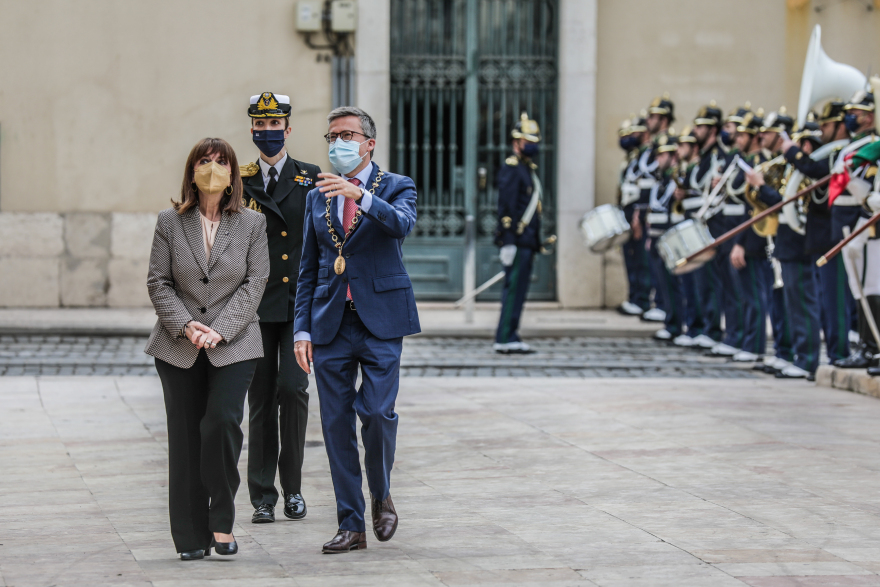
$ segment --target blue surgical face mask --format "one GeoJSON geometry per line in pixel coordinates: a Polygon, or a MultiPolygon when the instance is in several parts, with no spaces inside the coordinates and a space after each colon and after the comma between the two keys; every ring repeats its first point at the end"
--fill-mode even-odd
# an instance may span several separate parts
{"type": "Polygon", "coordinates": [[[285,146],[284,130],[254,130],[252,134],[252,139],[254,143],[262,153],[268,157],[273,157],[279,153],[285,146]]]}
{"type": "Polygon", "coordinates": [[[848,132],[852,134],[856,133],[859,129],[859,125],[856,113],[847,113],[844,117],[844,125],[848,132]]]}
{"type": "Polygon", "coordinates": [[[728,146],[733,145],[734,141],[734,134],[722,129],[720,133],[720,140],[723,145],[728,146]]]}
{"type": "Polygon", "coordinates": [[[526,157],[531,158],[538,154],[539,150],[539,146],[537,143],[526,141],[521,150],[522,155],[526,157]]]}
{"type": "Polygon", "coordinates": [[[336,170],[343,174],[347,174],[356,169],[364,157],[359,154],[359,147],[364,143],[359,143],[352,141],[344,142],[341,138],[337,138],[336,141],[329,146],[329,158],[330,162],[336,170]]]}

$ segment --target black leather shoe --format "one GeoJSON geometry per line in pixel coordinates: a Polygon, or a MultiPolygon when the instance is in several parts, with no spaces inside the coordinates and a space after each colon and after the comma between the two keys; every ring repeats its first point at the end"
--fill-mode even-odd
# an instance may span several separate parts
{"type": "Polygon", "coordinates": [[[873,367],[869,367],[867,370],[868,375],[872,376],[873,377],[880,376],[880,367],[875,366],[873,367]]]}
{"type": "MultiPolygon", "coordinates": [[[[180,560],[184,561],[197,560],[203,559],[206,555],[205,550],[194,550],[192,551],[187,551],[179,553],[180,560]]],[[[207,553],[210,555],[210,552],[207,553]]]]}
{"type": "Polygon", "coordinates": [[[331,554],[347,552],[354,550],[362,550],[367,548],[366,541],[366,533],[350,531],[340,529],[332,540],[324,544],[322,552],[326,554],[331,554]]]}
{"type": "Polygon", "coordinates": [[[270,504],[262,504],[257,508],[252,516],[252,523],[271,523],[275,522],[274,506],[270,504]]]}
{"type": "Polygon", "coordinates": [[[382,502],[371,496],[371,511],[373,528],[374,534],[379,541],[384,542],[390,540],[396,531],[398,524],[398,516],[395,509],[390,495],[382,502]]]}
{"type": "Polygon", "coordinates": [[[871,353],[863,346],[859,346],[848,358],[837,360],[832,364],[836,367],[846,369],[865,369],[876,364],[876,361],[872,353],[871,353]]]}
{"type": "Polygon", "coordinates": [[[228,543],[218,542],[216,540],[212,540],[212,545],[219,556],[220,555],[233,555],[237,553],[238,549],[237,542],[234,540],[228,543]]]}
{"type": "Polygon", "coordinates": [[[300,494],[290,494],[284,496],[284,514],[287,518],[295,520],[300,520],[306,517],[307,511],[306,503],[300,494]]]}

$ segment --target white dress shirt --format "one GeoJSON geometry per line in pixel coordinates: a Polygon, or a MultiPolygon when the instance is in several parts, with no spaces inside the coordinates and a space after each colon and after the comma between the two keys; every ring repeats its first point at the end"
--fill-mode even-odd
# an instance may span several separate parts
{"type": "Polygon", "coordinates": [[[277,173],[276,178],[276,182],[280,179],[281,171],[288,157],[286,153],[275,165],[270,165],[260,157],[258,160],[264,182],[264,192],[267,188],[270,180],[269,169],[273,167],[276,169],[277,173]]]}
{"type": "MultiPolygon", "coordinates": [[[[342,177],[349,180],[356,178],[360,181],[360,187],[362,194],[362,198],[358,206],[364,213],[370,210],[372,202],[372,194],[364,188],[368,185],[368,182],[373,170],[373,164],[371,161],[366,167],[354,176],[342,175],[342,177]]],[[[345,197],[341,195],[335,197],[337,201],[337,212],[340,223],[343,224],[344,214],[345,197]]],[[[294,342],[303,340],[311,342],[310,333],[305,331],[297,331],[294,335],[294,342]]]]}

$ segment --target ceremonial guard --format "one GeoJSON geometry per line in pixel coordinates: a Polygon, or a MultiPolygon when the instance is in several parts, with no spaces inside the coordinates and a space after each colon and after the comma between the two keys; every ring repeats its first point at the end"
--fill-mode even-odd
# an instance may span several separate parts
{"type": "MultiPolygon", "coordinates": [[[[842,123],[844,102],[832,101],[826,105],[819,121],[815,122],[812,112],[802,129],[792,135],[792,140],[783,142],[783,150],[787,162],[811,181],[821,179],[830,174],[842,148],[848,142],[845,129],[842,123]],[[828,145],[821,157],[816,157],[816,152],[824,144],[828,145]]],[[[846,359],[849,354],[848,334],[851,322],[851,295],[845,286],[846,274],[842,257],[839,257],[817,269],[822,328],[829,360],[833,362],[846,359]]],[[[831,211],[828,206],[828,186],[818,188],[796,205],[799,214],[803,216],[806,253],[813,259],[832,248],[837,242],[832,238],[831,211]]]]}
{"type": "Polygon", "coordinates": [[[670,341],[683,334],[683,325],[684,311],[680,280],[667,269],[657,249],[657,239],[672,226],[671,216],[675,202],[674,195],[677,185],[676,171],[677,141],[674,134],[665,134],[659,137],[655,151],[656,169],[652,172],[656,180],[650,191],[649,200],[646,217],[648,236],[647,244],[650,258],[650,264],[657,290],[664,301],[664,327],[653,335],[658,340],[670,341]]]}
{"type": "Polygon", "coordinates": [[[541,251],[541,208],[542,186],[536,172],[537,166],[534,159],[538,152],[541,139],[539,125],[524,112],[511,131],[513,155],[507,158],[497,175],[498,199],[498,223],[495,236],[495,244],[500,247],[499,256],[505,272],[501,313],[495,339],[494,351],[504,354],[523,354],[533,352],[527,344],[521,341],[518,331],[523,306],[528,292],[534,256],[541,251]]]}
{"type": "Polygon", "coordinates": [[[243,167],[244,205],[265,215],[271,266],[268,282],[258,310],[264,350],[249,390],[248,487],[253,508],[252,523],[270,523],[275,521],[274,509],[279,496],[274,483],[277,466],[283,494],[285,517],[298,520],[306,516],[307,508],[301,493],[302,470],[308,409],[308,376],[297,363],[294,353],[293,327],[297,280],[301,254],[306,197],[321,170],[318,166],[294,160],[286,152],[285,141],[291,135],[290,118],[291,108],[288,96],[265,93],[251,97],[248,113],[252,121],[252,138],[260,152],[258,161],[243,167]]]}
{"type": "MultiPolygon", "coordinates": [[[[677,162],[674,172],[673,179],[676,185],[670,210],[670,224],[675,225],[685,220],[686,216],[683,202],[688,196],[691,190],[687,187],[691,173],[698,162],[696,139],[689,125],[677,139],[677,162]]],[[[673,344],[685,348],[692,348],[698,345],[696,338],[704,333],[703,313],[699,305],[699,298],[696,292],[696,282],[692,273],[688,273],[678,277],[679,286],[679,293],[683,299],[684,309],[683,319],[686,331],[672,339],[673,344]]]]}
{"type": "Polygon", "coordinates": [[[621,175],[620,190],[620,206],[624,212],[625,218],[632,228],[632,236],[622,247],[628,285],[628,298],[617,309],[623,315],[640,316],[650,307],[650,298],[651,282],[648,258],[644,245],[645,236],[641,224],[635,220],[637,216],[636,205],[642,203],[642,191],[640,184],[642,173],[640,166],[641,156],[651,148],[651,137],[648,132],[644,115],[634,119],[627,135],[621,138],[621,147],[626,151],[627,157],[626,165],[621,175]]]}
{"type": "MultiPolygon", "coordinates": [[[[722,113],[713,100],[709,105],[702,107],[694,120],[694,133],[699,151],[697,163],[692,170],[689,179],[691,194],[682,203],[686,213],[690,218],[704,203],[704,199],[710,194],[713,179],[717,177],[720,169],[725,162],[725,155],[718,145],[717,138],[721,123],[722,113]]],[[[694,338],[699,347],[709,349],[715,347],[722,339],[721,319],[722,297],[721,285],[715,266],[711,263],[707,263],[693,273],[695,292],[699,307],[702,314],[703,332],[694,338]]],[[[710,232],[715,236],[720,235],[719,229],[711,230],[716,223],[709,222],[710,232]]]]}
{"type": "MultiPolygon", "coordinates": [[[[806,239],[787,224],[784,215],[780,214],[774,254],[781,264],[783,285],[783,292],[791,330],[794,354],[793,364],[785,367],[775,375],[780,378],[806,378],[813,381],[819,363],[820,327],[820,314],[817,283],[813,260],[806,252],[806,239]]],[[[783,137],[792,132],[794,122],[783,107],[777,112],[768,115],[763,130],[763,145],[775,159],[782,153],[783,137]]],[[[786,176],[790,173],[790,168],[783,172],[778,171],[785,166],[784,162],[771,162],[775,170],[769,165],[764,169],[753,169],[747,176],[748,183],[757,190],[757,199],[767,206],[775,205],[784,199],[778,190],[779,185],[768,185],[765,181],[765,172],[777,177],[786,176]]]]}
{"type": "MultiPolygon", "coordinates": [[[[875,101],[873,92],[859,91],[844,108],[844,124],[853,139],[846,151],[858,150],[858,146],[872,141],[875,134],[875,101]]],[[[864,200],[864,193],[859,196],[853,195],[849,185],[841,194],[833,180],[829,190],[829,203],[832,207],[832,240],[839,243],[844,237],[844,227],[854,230],[859,220],[868,216],[861,204],[864,200]]],[[[843,368],[864,368],[877,366],[880,349],[870,332],[867,316],[861,304],[856,304],[859,339],[856,349],[850,357],[834,362],[835,366],[843,368]]],[[[858,290],[865,274],[861,266],[865,260],[863,252],[856,251],[852,244],[848,250],[855,251],[853,262],[844,262],[852,294],[856,301],[859,297],[858,290]]],[[[845,167],[844,157],[838,156],[835,172],[840,176],[845,167]]],[[[858,182],[854,182],[852,187],[859,186],[858,182]]]]}

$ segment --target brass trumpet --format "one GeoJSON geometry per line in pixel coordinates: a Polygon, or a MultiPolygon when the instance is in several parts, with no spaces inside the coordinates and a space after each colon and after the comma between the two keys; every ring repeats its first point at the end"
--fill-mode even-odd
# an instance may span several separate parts
{"type": "MultiPolygon", "coordinates": [[[[775,158],[755,166],[753,170],[763,172],[765,184],[782,193],[786,182],[786,162],[783,154],[775,158]]],[[[777,234],[779,224],[778,213],[767,215],[752,225],[752,229],[761,237],[771,237],[777,234]]],[[[761,214],[769,207],[758,199],[758,190],[747,184],[745,193],[745,197],[752,208],[752,217],[761,214]]]]}

